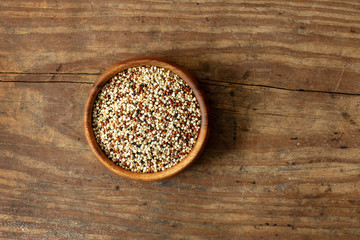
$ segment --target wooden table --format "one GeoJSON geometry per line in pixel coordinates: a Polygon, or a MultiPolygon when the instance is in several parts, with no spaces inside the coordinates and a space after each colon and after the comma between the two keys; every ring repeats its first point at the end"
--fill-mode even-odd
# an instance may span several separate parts
{"type": "Polygon", "coordinates": [[[360,113],[360,1],[338,1],[328,0],[306,1],[254,0],[164,1],[67,0],[63,1],[1,0],[0,5],[0,165],[0,238],[5,239],[277,239],[360,239],[360,233],[360,113]],[[210,102],[212,127],[211,137],[200,160],[188,170],[168,180],[148,183],[136,182],[123,179],[105,169],[93,155],[85,141],[83,129],[83,108],[87,94],[92,84],[105,69],[122,60],[137,56],[155,56],[165,58],[185,67],[197,77],[210,102]]]}

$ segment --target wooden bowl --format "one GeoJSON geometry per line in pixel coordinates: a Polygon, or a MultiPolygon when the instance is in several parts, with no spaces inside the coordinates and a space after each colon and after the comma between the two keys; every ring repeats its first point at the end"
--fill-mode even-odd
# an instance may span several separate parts
{"type": "Polygon", "coordinates": [[[84,115],[85,132],[87,141],[92,151],[100,162],[111,171],[125,178],[140,181],[155,181],[168,178],[180,172],[192,164],[199,156],[203,150],[209,134],[208,121],[208,111],[203,92],[199,89],[199,85],[191,74],[187,71],[174,63],[156,58],[150,57],[140,57],[126,60],[107,69],[94,83],[90,90],[86,101],[84,115]],[[154,173],[138,173],[127,170],[117,165],[105,155],[98,144],[95,138],[92,125],[92,114],[94,102],[100,90],[106,82],[118,73],[126,69],[137,66],[142,66],[145,65],[151,65],[167,69],[173,72],[183,79],[192,89],[199,103],[201,114],[201,125],[199,135],[194,146],[188,155],[181,161],[174,166],[166,170],[154,173]]]}

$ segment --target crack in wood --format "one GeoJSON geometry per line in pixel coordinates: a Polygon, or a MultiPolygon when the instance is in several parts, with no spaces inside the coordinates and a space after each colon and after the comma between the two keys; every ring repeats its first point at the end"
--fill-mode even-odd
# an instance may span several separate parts
{"type": "Polygon", "coordinates": [[[258,84],[239,83],[222,81],[212,80],[206,79],[206,81],[208,81],[218,83],[223,83],[228,84],[230,85],[225,85],[208,83],[206,84],[211,85],[225,87],[231,87],[231,85],[251,86],[254,87],[270,88],[275,89],[287,91],[301,92],[312,93],[317,93],[334,94],[345,95],[356,96],[360,96],[360,93],[355,93],[337,92],[329,91],[315,90],[295,89],[280,87],[266,85],[258,84]]]}
{"type": "MultiPolygon", "coordinates": [[[[213,83],[206,83],[207,85],[211,85],[224,87],[228,87],[232,85],[248,86],[257,87],[268,88],[280,90],[298,92],[315,93],[334,94],[343,95],[356,96],[360,96],[360,93],[348,93],[344,92],[324,91],[320,90],[300,89],[295,89],[273,86],[272,86],[260,84],[238,83],[234,82],[220,81],[207,79],[199,79],[208,82],[215,82],[213,83]],[[223,84],[229,84],[228,86],[224,85],[220,85],[223,84]],[[219,84],[213,84],[215,83],[221,83],[219,84]]],[[[28,73],[6,72],[0,72],[0,75],[4,74],[5,75],[7,74],[36,75],[83,75],[98,76],[101,74],[91,73],[28,73]]],[[[11,82],[34,83],[65,83],[86,84],[93,84],[93,82],[85,82],[63,81],[6,81],[0,80],[0,82],[11,82]]]]}
{"type": "Polygon", "coordinates": [[[100,73],[73,73],[55,72],[44,73],[42,72],[37,73],[35,72],[0,72],[0,75],[83,75],[98,76],[102,74],[100,73]]]}
{"type": "Polygon", "coordinates": [[[93,82],[82,82],[66,81],[9,81],[5,80],[5,81],[0,80],[0,82],[12,82],[17,83],[15,82],[22,83],[66,83],[83,84],[93,84],[93,82]]]}

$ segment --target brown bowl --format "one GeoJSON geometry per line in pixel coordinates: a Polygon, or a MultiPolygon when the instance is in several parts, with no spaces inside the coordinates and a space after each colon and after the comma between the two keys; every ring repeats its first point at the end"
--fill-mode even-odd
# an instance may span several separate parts
{"type": "Polygon", "coordinates": [[[191,74],[181,67],[171,62],[156,58],[150,57],[141,57],[123,61],[107,69],[94,83],[89,92],[85,105],[84,118],[86,139],[92,151],[100,162],[111,171],[125,178],[140,181],[155,181],[168,178],[180,172],[192,164],[199,156],[204,149],[209,134],[208,121],[208,111],[203,92],[199,89],[199,85],[191,74]],[[152,173],[138,173],[127,170],[117,165],[105,155],[98,144],[95,138],[92,125],[92,114],[94,102],[100,90],[106,82],[118,73],[126,69],[137,66],[142,66],[145,65],[151,65],[167,69],[173,72],[186,81],[193,91],[199,103],[201,114],[201,125],[198,138],[194,146],[188,155],[181,161],[172,167],[163,171],[152,173]]]}

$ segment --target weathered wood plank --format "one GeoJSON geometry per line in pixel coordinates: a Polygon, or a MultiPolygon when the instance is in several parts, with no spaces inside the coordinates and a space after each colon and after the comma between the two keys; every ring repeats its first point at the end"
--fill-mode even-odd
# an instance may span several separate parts
{"type": "MultiPolygon", "coordinates": [[[[284,238],[301,239],[308,238],[331,239],[340,238],[355,239],[360,236],[359,160],[359,116],[360,96],[320,93],[298,92],[267,88],[201,81],[211,104],[213,131],[205,152],[200,160],[188,170],[168,180],[156,183],[140,183],[122,179],[109,172],[96,160],[85,143],[82,128],[82,110],[86,95],[91,85],[86,83],[50,82],[39,83],[40,75],[27,75],[27,82],[0,82],[0,121],[5,126],[0,130],[2,159],[0,168],[1,200],[0,214],[3,224],[0,230],[4,237],[51,238],[117,238],[181,238],[184,234],[190,238],[213,238],[227,236],[235,238],[240,235],[246,239],[261,238],[284,238]]],[[[93,81],[97,76],[90,76],[89,81],[93,81]]]]}
{"type": "Polygon", "coordinates": [[[2,0],[0,6],[0,238],[10,239],[225,239],[321,239],[360,239],[360,194],[358,188],[360,180],[359,153],[360,125],[360,3],[356,1],[309,0],[303,1],[267,0],[237,1],[233,0],[181,1],[152,0],[132,1],[70,1],[2,0]],[[82,123],[83,107],[88,90],[99,74],[112,64],[127,58],[146,55],[163,57],[186,67],[198,78],[208,97],[211,109],[212,132],[206,149],[200,160],[188,170],[168,180],[154,183],[140,183],[122,179],[108,171],[96,160],[85,142],[82,123]]]}
{"type": "Polygon", "coordinates": [[[231,0],[221,1],[94,1],[36,1],[2,1],[0,12],[0,72],[33,73],[85,73],[98,74],[116,62],[130,57],[148,55],[160,56],[179,63],[195,73],[197,78],[239,83],[263,85],[285,88],[335,92],[360,93],[360,82],[354,80],[360,78],[360,5],[353,1],[277,1],[269,0],[240,2],[231,0]]]}

